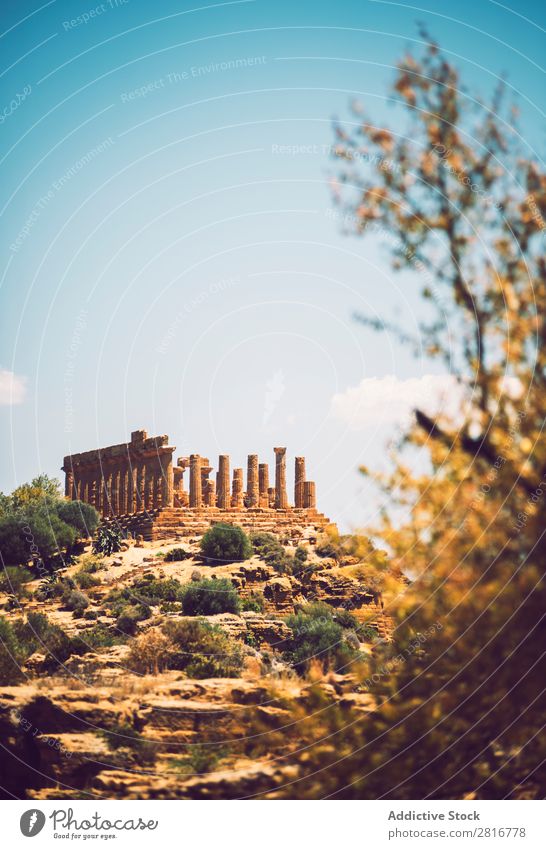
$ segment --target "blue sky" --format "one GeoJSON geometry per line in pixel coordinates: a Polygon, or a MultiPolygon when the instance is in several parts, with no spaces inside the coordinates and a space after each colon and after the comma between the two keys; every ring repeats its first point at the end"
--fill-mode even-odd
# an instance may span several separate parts
{"type": "Polygon", "coordinates": [[[142,3],[136,0],[24,2],[2,4],[1,140],[0,397],[1,456],[0,489],[6,491],[41,471],[58,475],[64,454],[124,441],[137,428],[169,434],[179,453],[229,454],[241,466],[249,452],[273,462],[272,447],[280,444],[308,457],[308,475],[317,481],[319,506],[346,528],[368,521],[377,506],[357,472],[358,465],[379,463],[395,417],[382,408],[384,389],[397,395],[396,416],[432,366],[410,358],[391,337],[376,337],[353,321],[354,312],[364,311],[416,321],[418,280],[393,274],[380,240],[346,238],[332,215],[328,179],[335,171],[329,153],[332,116],[348,117],[348,102],[358,96],[369,114],[396,127],[400,116],[387,97],[394,66],[404,51],[417,44],[420,20],[456,61],[467,85],[486,96],[503,72],[519,98],[526,141],[537,156],[543,156],[545,94],[543,69],[545,12],[542,4],[530,2],[509,5],[483,0],[457,3],[316,2],[142,3]],[[371,399],[368,415],[348,424],[345,402],[365,378],[371,399]]]}

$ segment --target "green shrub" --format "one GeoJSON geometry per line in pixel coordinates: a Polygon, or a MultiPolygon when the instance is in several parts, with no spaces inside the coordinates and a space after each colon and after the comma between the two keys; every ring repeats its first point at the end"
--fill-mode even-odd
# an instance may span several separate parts
{"type": "Polygon", "coordinates": [[[218,564],[238,562],[248,559],[252,554],[252,546],[248,537],[240,527],[219,523],[211,527],[201,539],[200,546],[202,554],[208,562],[218,564]]]}
{"type": "Polygon", "coordinates": [[[21,666],[28,656],[21,646],[11,624],[5,618],[0,618],[0,685],[10,685],[16,683],[25,677],[21,670],[21,666]]]}
{"type": "Polygon", "coordinates": [[[57,514],[62,521],[74,528],[80,538],[89,538],[93,536],[100,522],[100,516],[93,506],[82,501],[76,501],[60,500],[57,506],[57,514]]]}
{"type": "Polygon", "coordinates": [[[133,608],[128,608],[119,615],[116,621],[116,628],[123,634],[133,636],[137,633],[139,618],[137,611],[133,608]]]}
{"type": "Polygon", "coordinates": [[[74,653],[80,653],[77,644],[58,626],[50,622],[44,614],[38,613],[30,613],[25,621],[19,619],[13,626],[20,648],[21,656],[25,660],[36,651],[46,654],[44,665],[45,670],[53,670],[63,663],[74,653]]]}
{"type": "Polygon", "coordinates": [[[165,601],[161,603],[160,608],[160,613],[180,613],[182,609],[182,606],[180,602],[165,601]]]}
{"type": "Polygon", "coordinates": [[[191,554],[181,547],[178,547],[171,550],[165,554],[163,559],[167,562],[174,562],[181,561],[190,557],[191,557],[191,554]]]}
{"type": "Polygon", "coordinates": [[[244,611],[263,612],[265,605],[265,600],[262,594],[253,590],[248,597],[241,599],[241,610],[244,611]]]}
{"type": "Polygon", "coordinates": [[[279,540],[275,535],[267,533],[257,533],[252,535],[251,539],[254,552],[259,555],[262,560],[273,568],[280,574],[290,574],[293,570],[294,561],[286,552],[279,540]]]}
{"type": "Polygon", "coordinates": [[[182,758],[175,758],[169,761],[169,765],[177,771],[185,775],[200,775],[212,772],[221,760],[225,758],[229,751],[224,747],[219,747],[215,744],[195,744],[188,748],[188,754],[182,758]]]}
{"type": "Polygon", "coordinates": [[[285,657],[294,667],[299,674],[305,674],[313,660],[319,661],[325,670],[345,671],[345,667],[359,655],[350,647],[345,639],[344,628],[333,619],[333,611],[328,605],[320,604],[307,605],[298,613],[287,618],[286,622],[292,631],[292,635],[288,649],[285,653],[285,657]]]}
{"type": "Polygon", "coordinates": [[[61,560],[63,553],[69,555],[77,539],[89,535],[89,530],[95,528],[99,518],[94,508],[79,501],[70,502],[60,497],[57,481],[51,481],[45,475],[34,479],[31,484],[25,484],[15,490],[11,496],[3,496],[0,506],[0,549],[5,563],[12,565],[26,565],[30,562],[51,569],[57,560],[61,560]]]}
{"type": "Polygon", "coordinates": [[[171,620],[164,625],[163,632],[173,645],[169,655],[168,664],[169,668],[183,670],[189,677],[200,679],[218,677],[239,677],[243,664],[243,656],[241,646],[218,627],[201,620],[171,620]]]}
{"type": "Polygon", "coordinates": [[[100,555],[108,556],[121,550],[122,538],[122,533],[120,528],[115,525],[102,525],[98,528],[93,545],[93,552],[100,555]]]}
{"type": "Polygon", "coordinates": [[[110,729],[104,729],[99,732],[100,736],[105,740],[108,747],[111,751],[127,750],[130,756],[130,760],[134,760],[138,765],[148,766],[152,765],[155,761],[157,754],[157,745],[154,743],[143,738],[142,735],[131,726],[125,723],[118,723],[110,729]]]}
{"type": "Polygon", "coordinates": [[[157,579],[150,576],[149,578],[140,580],[132,584],[131,589],[134,597],[144,601],[149,604],[155,605],[163,601],[170,601],[172,602],[180,600],[183,588],[181,582],[174,578],[164,579],[157,579]]]}
{"type": "Polygon", "coordinates": [[[365,642],[375,642],[378,640],[379,636],[377,629],[367,623],[357,624],[355,631],[360,641],[365,642]]]}
{"type": "Polygon", "coordinates": [[[316,554],[320,557],[324,558],[326,557],[335,559],[339,559],[340,555],[340,549],[331,542],[324,542],[317,545],[315,549],[316,554]]]}
{"type": "Polygon", "coordinates": [[[295,562],[302,564],[308,559],[308,550],[302,546],[298,546],[295,552],[294,557],[295,562]]]}
{"type": "Polygon", "coordinates": [[[181,583],[175,579],[155,579],[152,575],[144,577],[125,588],[112,590],[105,599],[105,604],[114,616],[119,616],[128,605],[134,606],[139,604],[145,606],[150,613],[145,618],[151,615],[150,606],[158,605],[166,601],[175,602],[181,598],[183,588],[181,583]]]}
{"type": "Polygon", "coordinates": [[[347,629],[357,630],[359,626],[358,621],[354,615],[344,608],[337,608],[333,611],[334,619],[342,628],[347,629]]]}
{"type": "Polygon", "coordinates": [[[126,605],[119,613],[116,623],[116,627],[123,633],[130,635],[134,635],[137,630],[137,623],[144,620],[149,619],[151,615],[151,611],[148,605],[143,603],[139,603],[131,605],[126,605]]]}
{"type": "Polygon", "coordinates": [[[72,612],[77,616],[81,616],[90,604],[89,598],[82,592],[78,590],[71,590],[63,597],[63,601],[67,609],[72,612]]]}
{"type": "Polygon", "coordinates": [[[40,582],[39,586],[35,593],[35,597],[40,601],[45,601],[54,598],[60,598],[66,590],[68,585],[73,589],[75,585],[71,579],[60,579],[54,572],[40,582]],[[67,584],[69,580],[71,584],[67,584]]]}
{"type": "Polygon", "coordinates": [[[12,594],[18,596],[24,592],[24,585],[35,578],[29,570],[21,566],[6,566],[0,570],[0,591],[12,594]]]}
{"type": "Polygon", "coordinates": [[[74,574],[74,580],[78,587],[82,590],[97,586],[101,583],[100,579],[86,571],[80,570],[74,574]]]}
{"type": "Polygon", "coordinates": [[[72,648],[74,654],[84,654],[91,650],[110,647],[125,643],[125,636],[120,634],[113,629],[101,624],[96,624],[95,626],[87,630],[80,632],[77,637],[72,638],[72,648]]]}
{"type": "Polygon", "coordinates": [[[218,614],[227,612],[238,613],[241,606],[239,597],[234,587],[227,578],[216,580],[205,579],[188,584],[183,588],[182,597],[182,609],[184,614],[190,616],[202,616],[218,614]]]}

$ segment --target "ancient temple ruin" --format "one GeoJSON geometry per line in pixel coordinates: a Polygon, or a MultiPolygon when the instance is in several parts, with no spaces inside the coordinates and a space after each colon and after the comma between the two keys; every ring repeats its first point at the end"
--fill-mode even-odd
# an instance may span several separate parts
{"type": "Polygon", "coordinates": [[[316,490],[314,482],[306,480],[305,457],[295,457],[294,491],[293,505],[288,496],[286,478],[286,447],[275,447],[274,486],[270,486],[269,464],[260,462],[257,454],[247,455],[246,488],[243,468],[234,468],[230,474],[230,456],[225,454],[220,455],[216,472],[207,457],[196,454],[178,458],[174,466],[173,457],[175,446],[169,445],[168,435],[149,437],[144,429],[132,432],[130,442],[66,456],[62,468],[65,473],[65,496],[73,500],[81,500],[94,506],[106,521],[114,521],[133,533],[141,533],[145,538],[155,539],[167,534],[185,536],[203,530],[214,521],[227,521],[247,528],[272,530],[297,524],[324,527],[330,521],[316,510],[316,490]]]}

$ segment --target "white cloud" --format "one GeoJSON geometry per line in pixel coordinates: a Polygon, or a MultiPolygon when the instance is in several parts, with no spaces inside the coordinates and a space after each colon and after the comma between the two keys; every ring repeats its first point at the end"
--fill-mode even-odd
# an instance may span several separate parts
{"type": "Polygon", "coordinates": [[[374,425],[401,424],[407,422],[414,409],[418,408],[432,416],[440,415],[459,418],[463,391],[451,375],[429,375],[401,380],[392,375],[379,378],[367,378],[362,380],[358,386],[348,388],[345,392],[334,395],[331,404],[331,415],[344,422],[351,430],[360,430],[374,425]]]}
{"type": "Polygon", "coordinates": [[[23,402],[26,392],[26,379],[12,372],[5,369],[0,369],[0,405],[15,405],[23,402]]]}

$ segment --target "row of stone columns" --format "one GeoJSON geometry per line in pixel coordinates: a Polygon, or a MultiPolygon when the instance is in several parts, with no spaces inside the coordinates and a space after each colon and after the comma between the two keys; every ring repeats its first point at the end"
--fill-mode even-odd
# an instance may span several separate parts
{"type": "Polygon", "coordinates": [[[97,467],[76,467],[66,472],[65,495],[73,500],[81,500],[92,505],[104,516],[118,516],[130,514],[145,510],[151,510],[173,505],[173,472],[170,460],[162,460],[161,455],[110,468],[107,464],[97,467]]]}
{"type": "MultiPolygon", "coordinates": [[[[79,499],[91,504],[105,516],[119,516],[176,505],[198,509],[204,506],[217,507],[223,510],[249,508],[275,509],[282,510],[289,508],[286,486],[286,448],[275,447],[275,487],[270,487],[268,463],[260,463],[257,453],[249,455],[247,461],[247,488],[244,492],[243,468],[235,468],[230,482],[230,459],[228,455],[220,455],[216,481],[209,479],[212,468],[207,458],[194,453],[188,458],[179,458],[177,467],[173,470],[171,451],[141,458],[127,457],[103,462],[65,467],[66,474],[65,493],[68,498],[79,499]],[[183,473],[189,467],[189,493],[184,491],[183,473]]],[[[305,480],[305,457],[296,457],[295,464],[294,504],[296,508],[314,508],[316,504],[315,484],[305,480]]]]}
{"type": "MultiPolygon", "coordinates": [[[[251,509],[262,508],[288,509],[289,504],[286,486],[286,448],[277,446],[274,450],[276,458],[275,469],[275,487],[269,487],[269,464],[260,464],[258,454],[247,455],[247,488],[245,493],[242,467],[233,469],[233,476],[230,481],[230,455],[220,455],[215,482],[209,479],[209,475],[212,470],[208,459],[196,454],[190,455],[189,462],[190,475],[189,496],[189,507],[197,510],[203,506],[216,507],[223,510],[240,509],[246,506],[251,509]]],[[[316,504],[315,484],[305,480],[305,458],[297,457],[295,463],[295,497],[294,502],[296,508],[314,508],[316,504]]],[[[178,462],[181,466],[188,463],[181,458],[178,462]]]]}

